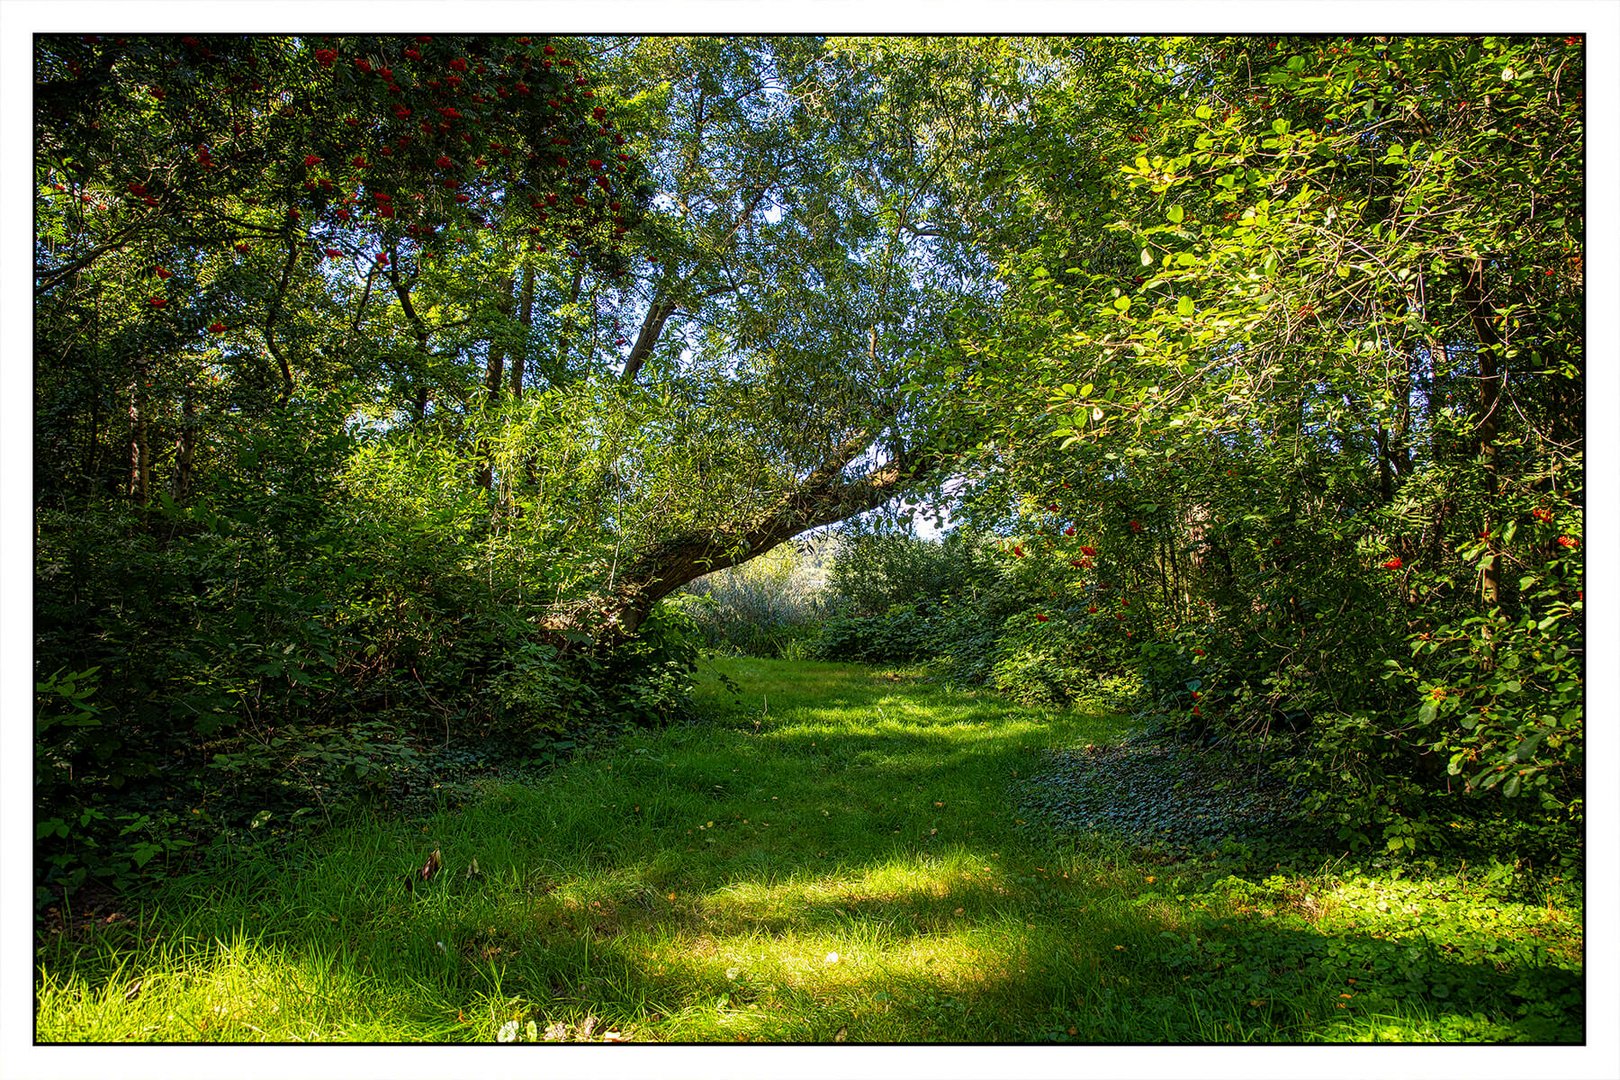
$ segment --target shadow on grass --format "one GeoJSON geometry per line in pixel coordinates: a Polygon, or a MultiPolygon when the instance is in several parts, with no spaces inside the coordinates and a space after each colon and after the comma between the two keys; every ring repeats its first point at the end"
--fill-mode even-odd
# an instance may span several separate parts
{"type": "MultiPolygon", "coordinates": [[[[193,900],[157,932],[205,940],[239,925],[294,963],[302,954],[331,958],[352,1000],[386,1012],[367,1029],[395,1031],[400,1039],[487,1039],[509,1019],[582,1024],[589,1015],[640,1038],[674,1041],[1218,1042],[1370,1039],[1579,1041],[1580,976],[1513,954],[1491,963],[1430,944],[1306,926],[1153,896],[1127,853],[1086,854],[1020,826],[1008,788],[1054,744],[1107,736],[1111,722],[1021,710],[850,667],[740,664],[761,690],[723,726],[676,729],[632,741],[602,759],[576,763],[541,786],[496,788],[479,804],[416,829],[397,821],[336,831],[306,861],[233,894],[192,882],[193,900]],[[402,880],[432,847],[443,851],[442,875],[407,892],[402,880]]],[[[209,948],[189,952],[195,978],[208,979],[209,948]]],[[[86,971],[136,955],[113,947],[86,971]]]]}

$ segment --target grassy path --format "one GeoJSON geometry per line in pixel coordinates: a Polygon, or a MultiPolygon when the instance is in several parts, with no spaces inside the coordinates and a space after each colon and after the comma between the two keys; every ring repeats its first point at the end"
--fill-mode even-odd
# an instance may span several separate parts
{"type": "Polygon", "coordinates": [[[1115,849],[1060,840],[1019,820],[1015,792],[1050,747],[1115,738],[1118,720],[1019,709],[890,673],[848,666],[742,660],[724,666],[743,687],[743,703],[725,721],[640,735],[535,785],[495,787],[479,803],[424,823],[362,822],[331,833],[286,861],[175,883],[155,909],[107,927],[91,942],[42,947],[38,985],[40,1040],[495,1041],[499,1036],[681,1041],[1302,1041],[1364,1039],[1578,1039],[1568,987],[1579,983],[1580,911],[1493,899],[1490,925],[1454,928],[1450,953],[1429,938],[1438,913],[1484,901],[1462,878],[1424,883],[1203,882],[1115,849]],[[445,871],[410,893],[401,879],[438,847],[445,871]]]}

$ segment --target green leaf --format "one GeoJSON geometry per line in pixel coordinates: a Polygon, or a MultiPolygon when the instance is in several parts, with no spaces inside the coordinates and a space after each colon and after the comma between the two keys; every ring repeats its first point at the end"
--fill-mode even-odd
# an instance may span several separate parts
{"type": "Polygon", "coordinates": [[[1180,296],[1177,302],[1177,314],[1183,317],[1193,317],[1195,310],[1192,299],[1187,296],[1180,296]]]}
{"type": "Polygon", "coordinates": [[[1140,261],[1143,266],[1151,266],[1154,260],[1151,252],[1149,248],[1144,247],[1140,254],[1140,261]]]}
{"type": "Polygon", "coordinates": [[[1178,204],[1170,207],[1167,213],[1167,217],[1170,222],[1178,224],[1184,220],[1185,214],[1184,208],[1178,204]]]}
{"type": "Polygon", "coordinates": [[[1124,312],[1128,310],[1131,305],[1131,299],[1127,296],[1119,296],[1113,302],[1113,307],[1120,312],[1124,312]]]}

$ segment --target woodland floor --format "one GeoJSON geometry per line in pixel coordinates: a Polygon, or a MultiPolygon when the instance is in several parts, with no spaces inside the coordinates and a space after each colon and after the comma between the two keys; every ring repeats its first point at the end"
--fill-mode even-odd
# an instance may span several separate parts
{"type": "MultiPolygon", "coordinates": [[[[98,922],[92,930],[46,933],[37,954],[38,1041],[493,1041],[1162,1043],[1399,1041],[1579,1043],[1583,1038],[1583,914],[1578,885],[1527,882],[1502,865],[1345,870],[1334,854],[1255,869],[1252,851],[1209,822],[1224,804],[1250,832],[1276,827],[1266,807],[1234,796],[1196,803],[1202,832],[1174,850],[1099,832],[1098,791],[1074,755],[1121,756],[1122,718],[1017,708],[994,696],[948,691],[914,672],[806,662],[720,661],[742,692],[735,698],[710,676],[706,720],[635,735],[531,783],[488,783],[468,806],[423,817],[357,817],[300,844],[171,882],[143,907],[98,922]],[[411,890],[403,882],[437,848],[443,871],[411,890]]],[[[1156,806],[1173,797],[1174,780],[1135,794],[1156,806]]],[[[1163,830],[1152,811],[1130,819],[1163,830]]]]}

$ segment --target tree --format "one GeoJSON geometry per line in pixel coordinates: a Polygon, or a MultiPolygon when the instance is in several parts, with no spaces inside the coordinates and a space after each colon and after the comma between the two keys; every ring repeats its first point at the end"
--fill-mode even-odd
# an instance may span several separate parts
{"type": "MultiPolygon", "coordinates": [[[[617,41],[604,49],[603,70],[624,95],[643,104],[644,152],[660,189],[638,238],[630,289],[592,289],[571,282],[558,331],[587,372],[575,394],[611,436],[593,448],[601,475],[612,476],[611,513],[597,517],[614,540],[595,579],[608,586],[556,612],[552,625],[605,627],[632,633],[658,600],[699,575],[740,562],[808,529],[873,508],[918,482],[937,466],[925,413],[940,403],[928,381],[949,349],[936,330],[964,300],[953,241],[920,232],[909,214],[942,198],[927,151],[895,138],[891,111],[910,91],[808,38],[617,41]]],[[[510,490],[521,501],[537,489],[539,473],[510,490]]],[[[532,450],[509,444],[508,470],[532,450]]]]}

